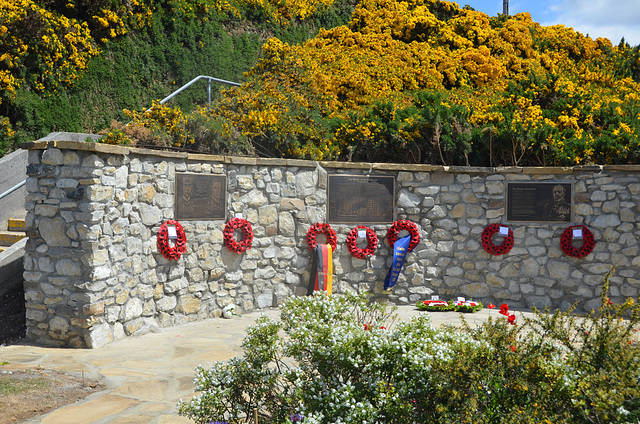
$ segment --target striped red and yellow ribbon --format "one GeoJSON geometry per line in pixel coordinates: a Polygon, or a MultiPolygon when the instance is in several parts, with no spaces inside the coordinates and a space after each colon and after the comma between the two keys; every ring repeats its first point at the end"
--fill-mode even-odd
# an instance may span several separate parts
{"type": "Polygon", "coordinates": [[[313,257],[311,273],[307,294],[310,295],[315,291],[326,291],[328,295],[332,293],[332,276],[333,272],[332,259],[332,249],[330,245],[326,244],[318,244],[313,251],[313,257]]]}

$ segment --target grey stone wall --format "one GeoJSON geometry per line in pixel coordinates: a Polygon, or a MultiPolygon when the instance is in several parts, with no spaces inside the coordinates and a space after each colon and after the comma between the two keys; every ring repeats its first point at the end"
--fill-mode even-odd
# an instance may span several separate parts
{"type": "Polygon", "coordinates": [[[392,253],[386,242],[387,225],[373,225],[381,244],[372,260],[358,260],[349,254],[344,240],[353,226],[331,224],[339,237],[334,259],[334,292],[356,291],[370,293],[374,299],[409,305],[436,293],[443,298],[463,296],[487,303],[508,302],[512,308],[546,307],[565,308],[578,301],[583,311],[596,307],[602,278],[612,265],[616,265],[611,294],[614,300],[638,295],[640,258],[638,254],[640,167],[522,168],[452,168],[424,165],[364,164],[228,157],[166,152],[80,142],[40,141],[29,144],[27,227],[30,239],[26,247],[25,273],[28,337],[42,343],[59,346],[98,347],[127,336],[142,334],[159,328],[219,316],[223,307],[233,302],[241,312],[276,306],[291,296],[305,295],[312,257],[304,239],[310,224],[325,221],[327,173],[394,175],[396,179],[396,219],[409,219],[419,224],[422,242],[409,256],[393,293],[383,293],[382,283],[391,263],[392,253]],[[481,248],[480,234],[486,225],[505,220],[505,184],[509,181],[558,181],[574,182],[574,224],[587,224],[597,241],[594,251],[583,260],[565,256],[558,245],[566,224],[509,224],[515,235],[514,248],[505,256],[491,256],[481,248]],[[174,217],[174,184],[176,172],[227,174],[228,219],[240,212],[252,224],[255,235],[252,249],[239,255],[223,246],[224,220],[181,222],[187,235],[187,251],[179,261],[168,261],[158,252],[156,236],[161,223],[174,217]]]}

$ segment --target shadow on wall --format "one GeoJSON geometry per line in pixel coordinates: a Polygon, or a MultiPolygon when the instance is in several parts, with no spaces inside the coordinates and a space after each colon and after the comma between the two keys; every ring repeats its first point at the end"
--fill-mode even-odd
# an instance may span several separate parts
{"type": "MultiPolygon", "coordinates": [[[[26,326],[23,278],[24,267],[23,263],[25,239],[0,253],[0,345],[14,342],[25,335],[26,326]]],[[[28,150],[19,150],[0,158],[0,210],[0,231],[6,230],[9,219],[24,219],[26,214],[25,205],[25,198],[27,191],[25,183],[27,178],[26,171],[28,160],[28,150]]]]}
{"type": "Polygon", "coordinates": [[[4,252],[0,256],[0,345],[9,344],[25,336],[26,328],[26,317],[23,276],[24,268],[23,260],[24,254],[24,249],[27,239],[23,239],[4,252]]]}

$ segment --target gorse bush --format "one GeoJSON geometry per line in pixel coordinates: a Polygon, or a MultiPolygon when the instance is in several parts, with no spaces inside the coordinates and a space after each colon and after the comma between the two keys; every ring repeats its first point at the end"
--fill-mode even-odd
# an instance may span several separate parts
{"type": "MultiPolygon", "coordinates": [[[[66,1],[0,0],[0,156],[18,146],[21,142],[36,139],[52,131],[97,132],[108,127],[113,120],[123,121],[114,125],[114,132],[128,121],[122,110],[144,110],[196,76],[204,74],[231,81],[241,81],[243,73],[251,68],[259,58],[260,47],[268,37],[275,36],[292,43],[303,41],[314,35],[319,28],[340,25],[347,21],[354,6],[350,0],[312,2],[266,1],[172,0],[157,2],[146,0],[78,0],[66,1]]],[[[203,82],[191,88],[171,102],[185,113],[198,114],[197,107],[206,103],[206,86],[203,82]]],[[[222,134],[214,140],[207,136],[207,150],[215,150],[216,143],[227,143],[222,134]]],[[[185,131],[203,134],[207,132],[198,125],[186,126],[185,131]]],[[[233,151],[242,140],[230,140],[231,147],[219,151],[233,151]]],[[[109,141],[131,142],[125,137],[115,134],[109,141]]],[[[215,124],[216,134],[225,133],[224,125],[215,124]]],[[[191,122],[201,121],[206,128],[209,123],[196,116],[191,122]]],[[[186,135],[175,139],[177,146],[186,135]]],[[[219,87],[213,85],[214,95],[219,87]]]]}
{"type": "Polygon", "coordinates": [[[542,27],[527,14],[491,17],[453,2],[438,0],[397,1],[391,0],[186,0],[12,1],[0,1],[0,155],[24,141],[55,131],[97,132],[109,128],[113,120],[119,121],[108,141],[132,142],[117,129],[129,119],[122,110],[143,111],[199,74],[243,83],[242,87],[224,91],[214,86],[214,101],[204,117],[205,85],[196,84],[172,101],[173,115],[184,115],[184,126],[150,117],[150,122],[137,122],[173,146],[209,152],[309,159],[489,166],[558,166],[637,163],[640,158],[640,46],[614,45],[608,39],[592,39],[563,26],[542,27]]]}
{"type": "Polygon", "coordinates": [[[480,12],[460,8],[454,3],[436,0],[401,2],[386,0],[363,0],[358,4],[348,25],[325,30],[303,44],[292,45],[273,39],[264,44],[262,58],[248,75],[246,85],[222,99],[218,108],[246,135],[275,156],[363,161],[433,163],[449,165],[577,165],[595,163],[637,163],[640,153],[640,99],[637,94],[640,80],[640,51],[623,43],[614,47],[609,40],[588,38],[562,26],[542,27],[525,14],[491,18],[480,12]],[[246,119],[259,99],[261,119],[246,119]],[[309,110],[319,110],[321,116],[308,123],[309,110]],[[295,110],[288,107],[290,99],[298,99],[295,110]],[[336,129],[326,133],[327,121],[336,129]],[[245,100],[237,104],[236,96],[245,100]]]}
{"type": "Polygon", "coordinates": [[[243,154],[251,149],[251,145],[239,137],[225,139],[224,134],[227,132],[224,127],[225,123],[210,114],[206,108],[200,107],[190,114],[185,114],[178,108],[174,108],[154,102],[151,108],[142,113],[135,111],[125,110],[125,114],[132,120],[126,125],[116,121],[112,122],[110,129],[101,140],[102,143],[111,144],[146,146],[152,145],[165,147],[170,146],[198,150],[205,144],[208,152],[218,154],[243,154]],[[213,134],[218,134],[214,138],[213,134]]]}
{"type": "Polygon", "coordinates": [[[637,422],[640,417],[640,354],[636,334],[640,320],[640,308],[630,300],[620,305],[610,304],[607,297],[608,281],[605,277],[602,307],[590,316],[577,317],[571,311],[550,313],[535,312],[534,317],[514,322],[498,315],[477,327],[434,329],[426,314],[401,323],[384,305],[369,303],[365,296],[316,294],[311,297],[291,298],[281,308],[281,320],[276,322],[262,317],[248,331],[243,343],[244,356],[217,363],[210,370],[198,366],[195,380],[197,394],[189,401],[179,403],[180,413],[200,423],[219,421],[234,423],[253,423],[254,409],[260,414],[260,422],[282,424],[302,419],[302,423],[549,423],[603,422],[612,423],[637,422]]]}

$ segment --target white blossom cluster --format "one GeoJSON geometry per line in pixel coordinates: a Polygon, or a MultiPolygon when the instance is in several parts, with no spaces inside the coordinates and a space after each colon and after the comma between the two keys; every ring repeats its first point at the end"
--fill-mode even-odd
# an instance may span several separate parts
{"type": "Polygon", "coordinates": [[[373,307],[377,310],[370,313],[362,312],[369,306],[363,300],[346,297],[333,301],[327,301],[321,296],[305,298],[282,308],[289,339],[285,344],[285,351],[296,359],[298,369],[293,380],[306,418],[320,412],[326,422],[338,423],[383,422],[385,414],[393,412],[397,405],[419,396],[429,386],[431,366],[435,361],[446,362],[454,359],[454,345],[479,343],[457,332],[435,329],[427,316],[419,316],[410,321],[391,326],[385,321],[388,315],[378,304],[373,307]],[[372,318],[367,322],[363,322],[361,317],[372,318]],[[354,309],[353,303],[360,305],[354,309]]]}
{"type": "Polygon", "coordinates": [[[208,370],[198,366],[194,381],[198,394],[189,401],[180,403],[180,413],[202,421],[202,417],[212,420],[230,419],[251,412],[245,400],[254,399],[254,407],[265,408],[267,397],[279,396],[284,408],[304,415],[305,422],[368,423],[379,422],[399,404],[404,404],[429,388],[431,364],[435,361],[449,361],[453,359],[453,345],[463,343],[477,343],[466,336],[453,332],[433,329],[428,316],[417,317],[411,321],[394,324],[391,316],[384,305],[369,304],[363,296],[348,295],[328,297],[322,293],[311,297],[293,298],[281,308],[282,323],[278,323],[263,317],[248,329],[243,345],[245,356],[216,364],[208,370]]]}

